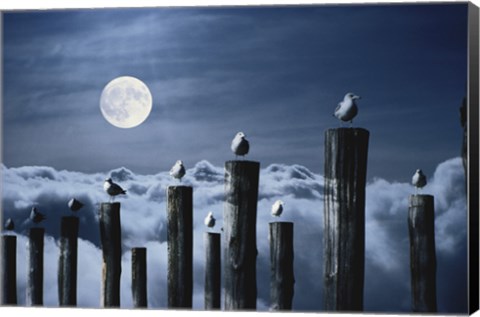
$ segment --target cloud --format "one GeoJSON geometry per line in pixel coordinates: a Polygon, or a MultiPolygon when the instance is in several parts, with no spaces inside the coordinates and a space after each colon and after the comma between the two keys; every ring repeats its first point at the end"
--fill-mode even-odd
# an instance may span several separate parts
{"type": "MultiPolygon", "coordinates": [[[[3,216],[13,218],[17,225],[18,246],[18,291],[20,305],[25,304],[26,270],[26,237],[30,224],[24,222],[33,205],[47,214],[45,248],[45,306],[58,306],[57,289],[58,241],[61,217],[72,213],[67,206],[68,200],[74,196],[86,205],[75,214],[80,218],[78,270],[78,305],[82,307],[99,307],[102,254],[100,248],[98,216],[99,203],[109,200],[102,188],[103,179],[110,176],[127,190],[127,196],[117,198],[121,203],[122,249],[121,305],[126,308],[131,307],[131,247],[147,247],[148,300],[150,308],[165,308],[167,304],[166,188],[177,183],[166,171],[150,175],[142,175],[123,167],[103,173],[82,173],[41,166],[30,166],[11,168],[2,165],[3,185],[3,216]]],[[[270,208],[274,201],[281,198],[286,204],[281,220],[294,222],[294,246],[295,292],[293,306],[296,311],[322,311],[323,305],[323,177],[299,165],[273,164],[261,169],[257,215],[257,264],[258,310],[268,310],[270,278],[268,228],[271,221],[270,208]]],[[[409,247],[407,221],[409,195],[413,193],[412,185],[406,183],[392,182],[377,177],[366,185],[366,227],[365,310],[379,312],[410,311],[409,247]]],[[[435,195],[438,294],[439,310],[446,312],[465,312],[467,295],[466,228],[466,202],[463,189],[464,177],[460,157],[439,164],[423,192],[435,195]]],[[[224,169],[205,161],[201,161],[188,169],[182,183],[193,187],[194,210],[193,214],[194,238],[194,288],[193,309],[203,309],[204,250],[203,237],[205,230],[203,219],[210,210],[217,219],[216,231],[221,228],[224,203],[224,169]]]]}

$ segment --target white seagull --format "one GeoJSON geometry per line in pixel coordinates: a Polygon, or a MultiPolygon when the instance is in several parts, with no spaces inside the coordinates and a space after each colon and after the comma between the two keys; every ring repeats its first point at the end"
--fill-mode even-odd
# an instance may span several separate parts
{"type": "Polygon", "coordinates": [[[37,224],[46,219],[45,215],[38,211],[39,210],[35,207],[33,207],[30,214],[30,219],[33,223],[37,224]]]}
{"type": "Polygon", "coordinates": [[[282,214],[283,210],[283,207],[284,203],[282,200],[278,200],[272,205],[271,212],[272,216],[277,217],[278,217],[282,214]]]}
{"type": "Polygon", "coordinates": [[[245,156],[249,151],[249,143],[247,139],[246,141],[245,134],[242,132],[238,132],[232,141],[231,145],[231,149],[235,154],[237,158],[238,155],[242,156],[245,156]]]}
{"type": "Polygon", "coordinates": [[[11,218],[8,218],[5,223],[4,228],[9,231],[14,230],[15,227],[14,222],[11,218]]]}
{"type": "Polygon", "coordinates": [[[412,185],[414,185],[416,189],[416,193],[418,193],[418,190],[424,187],[427,183],[426,177],[423,173],[421,169],[417,169],[415,173],[412,178],[412,185]]]}
{"type": "Polygon", "coordinates": [[[68,203],[68,207],[73,211],[77,211],[83,207],[85,205],[75,198],[72,198],[68,203]]]}
{"type": "Polygon", "coordinates": [[[204,220],[204,224],[209,228],[213,228],[215,225],[216,220],[213,216],[213,214],[212,212],[208,212],[208,213],[204,220]]]}
{"type": "Polygon", "coordinates": [[[185,174],[185,168],[182,161],[181,160],[177,160],[173,167],[171,169],[169,173],[171,176],[181,181],[182,178],[185,174]]]}
{"type": "Polygon", "coordinates": [[[358,111],[358,108],[355,102],[355,100],[362,98],[352,93],[347,93],[344,98],[337,106],[334,112],[334,116],[341,120],[345,122],[350,121],[351,124],[353,122],[353,118],[357,115],[358,111]]]}
{"type": "Polygon", "coordinates": [[[105,191],[107,192],[110,197],[111,201],[113,201],[114,197],[120,194],[126,194],[126,190],[122,189],[119,185],[113,182],[111,178],[107,178],[109,179],[106,179],[103,186],[105,191]]]}

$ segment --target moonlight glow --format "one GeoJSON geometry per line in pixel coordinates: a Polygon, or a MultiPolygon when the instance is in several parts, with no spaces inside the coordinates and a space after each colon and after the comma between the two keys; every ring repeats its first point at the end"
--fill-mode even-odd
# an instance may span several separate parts
{"type": "Polygon", "coordinates": [[[103,90],[100,99],[100,107],[102,114],[107,121],[113,125],[120,128],[130,128],[135,127],[144,122],[149,115],[152,108],[152,97],[148,87],[137,78],[126,76],[116,78],[108,83],[103,90]]]}

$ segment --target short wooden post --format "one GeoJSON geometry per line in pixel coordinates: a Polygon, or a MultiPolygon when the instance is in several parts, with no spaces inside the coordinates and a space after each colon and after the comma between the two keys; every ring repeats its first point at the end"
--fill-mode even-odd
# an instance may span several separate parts
{"type": "Polygon", "coordinates": [[[132,248],[132,288],[133,304],[135,308],[147,308],[147,266],[146,257],[147,249],[143,247],[142,248],[132,248]]]}
{"type": "Polygon", "coordinates": [[[281,310],[292,310],[292,302],[294,294],[294,286],[295,282],[293,264],[294,257],[293,238],[293,229],[294,227],[292,222],[270,222],[269,234],[270,246],[271,273],[270,290],[270,309],[274,311],[281,310]]]}
{"type": "Polygon", "coordinates": [[[76,306],[77,298],[77,255],[78,237],[79,219],[73,215],[68,217],[62,217],[61,221],[60,244],[60,254],[58,268],[58,284],[59,306],[76,306]]]}
{"type": "Polygon", "coordinates": [[[31,228],[29,231],[29,256],[27,289],[26,306],[43,306],[43,275],[44,253],[44,228],[31,228]]]}
{"type": "Polygon", "coordinates": [[[225,166],[225,204],[223,216],[224,228],[224,289],[225,294],[224,303],[225,310],[239,310],[256,309],[257,290],[256,281],[256,259],[257,255],[256,242],[256,228],[259,175],[260,163],[251,161],[226,161],[225,166]]]}
{"type": "Polygon", "coordinates": [[[325,293],[324,302],[326,311],[363,311],[365,232],[365,192],[368,146],[369,132],[361,128],[339,128],[327,130],[325,134],[324,217],[324,285],[325,293]]]}
{"type": "Polygon", "coordinates": [[[2,281],[2,305],[17,305],[17,294],[16,271],[16,255],[17,237],[13,235],[4,235],[2,238],[2,275],[1,273],[2,281]]]}
{"type": "Polygon", "coordinates": [[[191,186],[169,186],[167,189],[167,234],[168,256],[168,274],[167,278],[168,298],[168,308],[192,308],[193,276],[193,191],[191,186]]]}
{"type": "Polygon", "coordinates": [[[433,313],[437,311],[436,294],[436,253],[435,248],[434,217],[434,197],[430,195],[411,195],[409,203],[408,223],[410,242],[410,262],[411,274],[412,296],[412,308],[413,312],[426,312],[433,313]]]}
{"type": "Polygon", "coordinates": [[[121,265],[121,236],[120,213],[120,202],[115,202],[113,203],[102,203],[100,207],[100,215],[99,220],[102,249],[103,258],[102,275],[102,284],[101,307],[120,307],[120,287],[121,265]]]}
{"type": "Polygon", "coordinates": [[[205,269],[204,302],[205,310],[215,310],[220,309],[221,285],[221,269],[220,246],[220,239],[221,235],[219,233],[205,232],[204,234],[205,256],[206,256],[205,269]]]}

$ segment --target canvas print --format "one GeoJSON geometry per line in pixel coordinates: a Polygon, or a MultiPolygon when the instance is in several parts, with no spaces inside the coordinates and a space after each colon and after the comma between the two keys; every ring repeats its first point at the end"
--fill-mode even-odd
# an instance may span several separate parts
{"type": "Polygon", "coordinates": [[[441,4],[410,4],[178,7],[2,11],[3,96],[2,117],[2,305],[90,308],[220,310],[319,312],[430,313],[467,314],[469,301],[467,179],[468,2],[441,4]]]}

